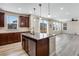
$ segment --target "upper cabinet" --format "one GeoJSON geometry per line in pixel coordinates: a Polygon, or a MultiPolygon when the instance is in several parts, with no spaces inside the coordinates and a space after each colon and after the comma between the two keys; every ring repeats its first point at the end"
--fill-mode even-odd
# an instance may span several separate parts
{"type": "Polygon", "coordinates": [[[4,27],[4,13],[0,12],[0,27],[4,27]]]}
{"type": "Polygon", "coordinates": [[[29,27],[29,16],[20,16],[20,27],[29,27]]]}

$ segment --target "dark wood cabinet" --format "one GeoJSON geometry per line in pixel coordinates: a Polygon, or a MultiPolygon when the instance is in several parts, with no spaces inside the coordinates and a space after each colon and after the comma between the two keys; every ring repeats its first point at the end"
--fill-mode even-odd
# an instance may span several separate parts
{"type": "Polygon", "coordinates": [[[40,40],[36,40],[32,38],[22,35],[22,46],[24,50],[25,50],[28,55],[33,56],[48,56],[49,54],[49,38],[44,38],[40,40]],[[27,47],[28,47],[28,48],[27,49],[27,47]]]}
{"type": "Polygon", "coordinates": [[[36,42],[32,40],[29,40],[28,38],[28,54],[32,56],[35,56],[36,54],[36,42]]]}
{"type": "Polygon", "coordinates": [[[12,43],[20,41],[20,33],[9,33],[7,34],[8,38],[8,43],[12,43]]]}
{"type": "Polygon", "coordinates": [[[10,44],[11,43],[20,42],[21,41],[20,34],[21,33],[1,33],[0,36],[0,45],[10,44]]]}
{"type": "Polygon", "coordinates": [[[0,27],[4,27],[4,13],[0,12],[0,27]]]}
{"type": "Polygon", "coordinates": [[[23,49],[28,53],[28,39],[27,39],[24,37],[22,37],[23,40],[22,45],[23,49]]]}
{"type": "Polygon", "coordinates": [[[45,38],[47,39],[44,39],[37,41],[37,55],[40,56],[48,56],[49,54],[49,38],[45,38]]]}
{"type": "Polygon", "coordinates": [[[34,41],[30,40],[27,38],[23,36],[22,37],[22,45],[23,49],[27,52],[25,53],[29,53],[27,54],[30,55],[35,56],[36,54],[36,47],[35,49],[36,43],[34,41]]]}
{"type": "Polygon", "coordinates": [[[8,40],[8,36],[6,34],[4,35],[5,34],[0,34],[0,45],[2,45],[7,44],[8,40]]]}
{"type": "Polygon", "coordinates": [[[20,27],[29,27],[29,16],[20,16],[19,20],[20,18],[20,27]]]}
{"type": "Polygon", "coordinates": [[[12,43],[15,39],[14,40],[15,37],[13,33],[9,33],[5,34],[8,36],[8,43],[12,43]]]}

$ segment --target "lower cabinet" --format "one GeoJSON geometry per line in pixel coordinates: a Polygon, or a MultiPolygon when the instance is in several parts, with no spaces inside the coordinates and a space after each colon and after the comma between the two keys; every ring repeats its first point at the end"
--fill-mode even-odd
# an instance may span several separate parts
{"type": "Polygon", "coordinates": [[[36,55],[35,51],[36,51],[35,45],[37,44],[33,41],[28,39],[23,36],[22,39],[22,46],[26,53],[28,53],[28,55],[36,56],[34,55],[36,55]]]}
{"type": "Polygon", "coordinates": [[[8,38],[8,43],[12,43],[20,41],[20,33],[9,33],[7,34],[8,38]]]}
{"type": "Polygon", "coordinates": [[[1,34],[0,35],[0,45],[3,45],[8,43],[8,39],[7,35],[1,34]]]}
{"type": "Polygon", "coordinates": [[[22,38],[22,46],[24,50],[28,53],[28,39],[27,39],[23,37],[22,38]]]}
{"type": "Polygon", "coordinates": [[[33,56],[48,56],[49,54],[49,38],[45,39],[37,40],[37,41],[31,38],[27,37],[23,35],[22,36],[22,46],[24,50],[25,50],[28,55],[33,56]]]}
{"type": "Polygon", "coordinates": [[[36,43],[32,40],[28,40],[28,54],[32,56],[35,56],[36,54],[36,43]]]}
{"type": "Polygon", "coordinates": [[[0,36],[0,45],[3,45],[13,43],[21,41],[20,37],[20,33],[1,33],[0,36]]]}

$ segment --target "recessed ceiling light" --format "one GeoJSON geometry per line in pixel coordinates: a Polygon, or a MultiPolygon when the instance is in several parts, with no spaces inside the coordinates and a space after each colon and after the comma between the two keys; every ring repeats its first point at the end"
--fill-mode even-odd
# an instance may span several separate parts
{"type": "Polygon", "coordinates": [[[48,17],[51,17],[51,15],[48,15],[48,17]]]}
{"type": "Polygon", "coordinates": [[[43,18],[40,17],[39,19],[41,20],[43,18]]]}
{"type": "Polygon", "coordinates": [[[61,7],[60,10],[63,10],[65,8],[61,7]]]}

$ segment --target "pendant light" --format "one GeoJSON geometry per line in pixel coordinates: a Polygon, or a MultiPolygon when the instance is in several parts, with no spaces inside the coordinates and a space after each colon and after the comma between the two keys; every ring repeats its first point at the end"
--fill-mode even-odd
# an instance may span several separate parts
{"type": "Polygon", "coordinates": [[[39,4],[40,10],[40,20],[41,18],[41,8],[42,4],[39,4]]]}
{"type": "Polygon", "coordinates": [[[50,4],[48,2],[48,17],[51,17],[50,12],[50,4]]]}
{"type": "MultiPolygon", "coordinates": [[[[35,34],[34,30],[35,18],[34,16],[33,21],[33,30],[32,34],[34,35],[35,34]]],[[[33,8],[34,12],[35,15],[35,12],[36,8],[33,8]]]]}
{"type": "MultiPolygon", "coordinates": [[[[37,8],[33,8],[34,11],[34,15],[36,15],[35,11],[36,9],[37,8]]],[[[34,20],[35,22],[35,17],[34,20]]]]}
{"type": "Polygon", "coordinates": [[[36,8],[33,8],[34,12],[35,15],[35,12],[36,8]]]}
{"type": "Polygon", "coordinates": [[[41,15],[41,8],[42,4],[39,4],[40,10],[40,20],[42,20],[42,30],[43,31],[42,34],[44,38],[44,19],[43,21],[41,15]]]}

